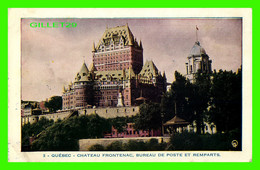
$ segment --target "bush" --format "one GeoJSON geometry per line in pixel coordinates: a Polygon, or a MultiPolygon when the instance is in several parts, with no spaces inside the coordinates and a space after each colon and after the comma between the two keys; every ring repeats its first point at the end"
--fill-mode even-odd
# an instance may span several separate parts
{"type": "Polygon", "coordinates": [[[106,147],[106,150],[109,151],[123,151],[124,150],[122,142],[116,141],[114,142],[113,142],[106,147]]]}
{"type": "Polygon", "coordinates": [[[150,151],[156,151],[165,150],[166,146],[166,143],[158,143],[158,140],[153,138],[151,139],[150,139],[146,145],[147,145],[147,150],[150,151]]]}
{"type": "Polygon", "coordinates": [[[184,132],[185,133],[175,134],[171,137],[171,145],[170,150],[201,150],[203,147],[202,139],[199,135],[194,133],[190,133],[184,132]]]}
{"type": "Polygon", "coordinates": [[[156,139],[152,139],[147,142],[132,140],[124,144],[120,141],[117,141],[113,142],[106,147],[103,146],[98,144],[94,145],[93,145],[88,149],[91,151],[154,151],[165,150],[166,146],[166,143],[158,143],[158,140],[156,139]]]}
{"type": "Polygon", "coordinates": [[[170,150],[221,150],[219,151],[241,150],[241,138],[239,138],[239,133],[234,132],[226,133],[219,133],[211,135],[209,134],[199,135],[195,133],[191,133],[186,132],[179,134],[174,134],[171,138],[170,144],[172,145],[167,149],[170,150]],[[232,146],[232,142],[233,140],[237,140],[239,145],[236,148],[232,146]]]}
{"type": "Polygon", "coordinates": [[[89,149],[89,151],[104,151],[105,150],[104,146],[97,144],[96,145],[92,145],[89,149]]]}
{"type": "Polygon", "coordinates": [[[140,141],[130,140],[129,142],[124,145],[124,149],[127,151],[146,151],[147,149],[147,144],[142,141],[140,141]]]}
{"type": "Polygon", "coordinates": [[[109,127],[108,128],[108,123],[106,119],[102,118],[95,114],[90,115],[76,117],[72,117],[66,120],[59,122],[57,122],[53,125],[45,129],[42,134],[38,139],[33,142],[32,146],[32,150],[37,151],[75,151],[79,149],[78,142],[79,139],[94,138],[98,138],[102,137],[105,132],[109,127]]]}

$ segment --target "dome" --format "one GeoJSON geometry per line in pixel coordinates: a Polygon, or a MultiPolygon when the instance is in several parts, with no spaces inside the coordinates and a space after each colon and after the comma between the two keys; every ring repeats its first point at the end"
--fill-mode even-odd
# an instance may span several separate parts
{"type": "Polygon", "coordinates": [[[206,52],[204,48],[200,46],[200,44],[197,40],[197,43],[196,41],[190,52],[190,55],[188,56],[201,56],[202,54],[206,54],[206,52]]]}

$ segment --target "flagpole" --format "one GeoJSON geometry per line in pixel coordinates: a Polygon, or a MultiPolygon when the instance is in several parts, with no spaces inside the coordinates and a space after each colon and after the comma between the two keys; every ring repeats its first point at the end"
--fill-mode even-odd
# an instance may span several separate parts
{"type": "Polygon", "coordinates": [[[198,28],[196,24],[196,42],[198,42],[198,28]]]}

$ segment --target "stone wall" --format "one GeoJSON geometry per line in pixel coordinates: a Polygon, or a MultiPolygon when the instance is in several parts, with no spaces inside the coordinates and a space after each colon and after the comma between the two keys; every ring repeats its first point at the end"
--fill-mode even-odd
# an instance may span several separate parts
{"type": "Polygon", "coordinates": [[[123,107],[105,108],[93,108],[89,109],[79,110],[79,115],[88,115],[94,113],[98,114],[100,117],[107,118],[123,117],[130,116],[128,117],[135,115],[139,113],[139,107],[137,106],[133,106],[131,107],[123,107]]]}
{"type": "MultiPolygon", "coordinates": [[[[131,107],[123,107],[105,108],[90,108],[82,110],[78,110],[80,116],[81,115],[89,115],[93,113],[95,113],[99,115],[99,116],[108,119],[106,118],[124,117],[128,116],[130,117],[139,113],[139,107],[137,106],[133,106],[131,107]]],[[[67,118],[71,112],[72,111],[65,111],[63,112],[55,113],[40,115],[23,116],[21,119],[21,121],[22,125],[23,125],[30,122],[31,124],[36,122],[42,118],[43,117],[44,117],[51,120],[57,121],[58,119],[63,120],[67,118]]]]}
{"type": "Polygon", "coordinates": [[[30,124],[35,123],[43,117],[46,117],[44,118],[52,120],[57,121],[58,119],[63,120],[72,112],[69,111],[65,111],[67,112],[54,113],[41,115],[37,115],[25,116],[21,117],[21,121],[22,125],[26,124],[30,122],[30,124]]]}
{"type": "Polygon", "coordinates": [[[119,141],[123,143],[126,143],[130,141],[130,140],[134,140],[138,142],[143,141],[143,142],[147,142],[151,139],[157,139],[158,141],[158,143],[166,142],[166,143],[170,142],[170,137],[137,137],[135,138],[111,138],[93,139],[80,139],[79,142],[79,150],[82,151],[88,151],[90,147],[97,144],[101,145],[105,147],[114,142],[119,141]]]}
{"type": "Polygon", "coordinates": [[[38,120],[38,116],[32,115],[28,116],[25,116],[21,117],[21,123],[22,125],[26,124],[30,122],[32,125],[32,123],[36,123],[38,120]]]}
{"type": "Polygon", "coordinates": [[[54,120],[54,122],[58,120],[58,119],[63,120],[71,113],[70,111],[66,111],[66,112],[55,113],[49,114],[39,115],[39,121],[42,117],[46,117],[44,118],[48,119],[54,120]]]}

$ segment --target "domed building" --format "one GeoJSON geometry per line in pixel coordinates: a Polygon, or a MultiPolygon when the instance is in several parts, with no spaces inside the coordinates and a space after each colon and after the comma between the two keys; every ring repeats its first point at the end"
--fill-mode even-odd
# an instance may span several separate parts
{"type": "Polygon", "coordinates": [[[193,83],[195,80],[195,76],[196,74],[199,70],[204,73],[211,73],[212,71],[212,66],[211,68],[212,60],[209,60],[209,57],[206,52],[204,48],[201,46],[199,41],[196,41],[190,52],[190,53],[187,58],[188,60],[188,62],[186,64],[186,73],[187,71],[186,78],[187,78],[193,83]]]}

